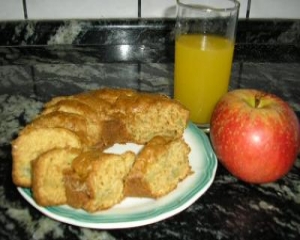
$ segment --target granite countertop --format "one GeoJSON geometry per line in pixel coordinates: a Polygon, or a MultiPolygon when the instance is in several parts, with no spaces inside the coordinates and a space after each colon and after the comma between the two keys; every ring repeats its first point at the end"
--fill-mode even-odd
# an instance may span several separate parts
{"type": "MultiPolygon", "coordinates": [[[[93,21],[7,22],[0,23],[0,153],[0,239],[151,239],[265,239],[298,239],[300,235],[300,156],[296,161],[291,171],[283,178],[273,183],[259,185],[247,184],[235,178],[219,163],[215,179],[206,193],[188,208],[172,217],[153,224],[134,228],[110,230],[106,229],[98,230],[78,227],[53,220],[42,214],[23,199],[12,182],[11,176],[12,160],[10,143],[15,138],[22,127],[38,114],[44,102],[55,96],[75,93],[102,87],[125,87],[145,91],[164,93],[172,97],[173,80],[174,42],[172,28],[174,23],[170,20],[130,20],[126,21],[93,21]]],[[[300,118],[300,74],[299,21],[241,21],[238,28],[237,41],[230,88],[253,88],[260,89],[276,94],[286,100],[300,118]]]]}

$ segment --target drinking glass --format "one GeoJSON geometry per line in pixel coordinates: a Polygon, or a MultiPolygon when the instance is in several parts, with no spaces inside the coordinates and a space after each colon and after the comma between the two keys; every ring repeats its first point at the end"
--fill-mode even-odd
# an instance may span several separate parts
{"type": "Polygon", "coordinates": [[[214,108],[219,99],[228,91],[232,64],[239,7],[239,2],[235,0],[177,0],[177,15],[175,29],[175,60],[174,83],[174,98],[178,100],[190,110],[190,118],[196,125],[204,130],[209,131],[209,125],[211,116],[214,108]]]}

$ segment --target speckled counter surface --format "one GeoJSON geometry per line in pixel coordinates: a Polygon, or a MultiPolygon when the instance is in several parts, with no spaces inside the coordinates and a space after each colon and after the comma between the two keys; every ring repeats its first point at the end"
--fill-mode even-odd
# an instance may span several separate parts
{"type": "MultiPolygon", "coordinates": [[[[219,164],[214,182],[205,194],[184,211],[168,219],[149,225],[135,228],[108,230],[96,230],[77,227],[50,219],[29,205],[19,194],[11,179],[11,142],[17,135],[18,131],[39,112],[44,102],[57,95],[70,94],[106,86],[111,87],[127,87],[142,91],[159,92],[172,96],[173,62],[172,22],[167,21],[93,22],[48,22],[2,23],[0,29],[0,170],[0,239],[145,239],[262,239],[267,240],[280,239],[299,239],[300,233],[300,160],[299,155],[292,170],[282,179],[274,183],[255,185],[243,183],[231,175],[219,164]]],[[[241,22],[239,26],[236,51],[230,88],[255,88],[274,93],[288,101],[300,118],[300,70],[299,31],[300,23],[296,22],[241,22]]]]}

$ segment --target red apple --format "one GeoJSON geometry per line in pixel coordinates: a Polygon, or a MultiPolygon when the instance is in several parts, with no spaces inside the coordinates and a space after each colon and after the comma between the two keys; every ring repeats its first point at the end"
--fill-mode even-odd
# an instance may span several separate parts
{"type": "Polygon", "coordinates": [[[300,131],[299,122],[295,113],[287,103],[275,95],[252,89],[241,89],[226,93],[217,104],[213,112],[211,121],[210,132],[211,141],[217,156],[221,163],[236,177],[246,182],[253,183],[264,183],[276,181],[290,171],[297,157],[300,143],[300,131]]]}

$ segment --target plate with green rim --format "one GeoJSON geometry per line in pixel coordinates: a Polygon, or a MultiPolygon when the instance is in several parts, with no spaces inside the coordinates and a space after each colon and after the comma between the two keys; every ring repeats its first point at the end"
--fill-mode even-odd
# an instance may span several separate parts
{"type": "MultiPolygon", "coordinates": [[[[193,173],[177,185],[177,188],[167,195],[157,199],[143,198],[136,198],[130,197],[126,198],[120,203],[109,209],[93,213],[89,213],[80,209],[75,209],[66,205],[46,207],[39,206],[34,200],[30,188],[17,188],[21,195],[34,207],[42,213],[51,218],[62,222],[77,226],[98,229],[116,229],[136,227],[150,224],[161,221],[181,212],[190,206],[208,190],[214,180],[218,162],[207,136],[193,124],[190,122],[184,133],[183,137],[192,150],[189,155],[189,159],[193,173]]],[[[131,150],[137,153],[143,146],[130,143],[128,144],[115,144],[108,152],[120,153],[127,150],[131,150]]]]}

